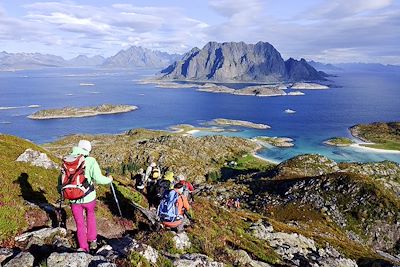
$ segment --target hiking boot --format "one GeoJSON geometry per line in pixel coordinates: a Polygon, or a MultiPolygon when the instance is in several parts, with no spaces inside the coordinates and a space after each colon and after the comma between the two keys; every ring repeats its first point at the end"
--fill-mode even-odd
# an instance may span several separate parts
{"type": "Polygon", "coordinates": [[[90,241],[89,245],[89,249],[92,250],[96,250],[97,248],[97,241],[90,241]]]}
{"type": "Polygon", "coordinates": [[[87,253],[87,251],[86,250],[82,248],[78,248],[77,251],[78,252],[83,252],[87,253]]]}

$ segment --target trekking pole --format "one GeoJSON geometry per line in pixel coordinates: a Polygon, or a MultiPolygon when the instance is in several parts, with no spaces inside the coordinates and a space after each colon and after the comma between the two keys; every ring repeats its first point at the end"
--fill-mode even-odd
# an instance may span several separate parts
{"type": "MultiPolygon", "coordinates": [[[[118,209],[120,217],[122,217],[122,214],[118,199],[117,198],[114,187],[112,182],[111,181],[110,185],[112,193],[118,209]]],[[[109,170],[107,168],[106,172],[106,176],[110,175],[109,174],[109,170]]]]}

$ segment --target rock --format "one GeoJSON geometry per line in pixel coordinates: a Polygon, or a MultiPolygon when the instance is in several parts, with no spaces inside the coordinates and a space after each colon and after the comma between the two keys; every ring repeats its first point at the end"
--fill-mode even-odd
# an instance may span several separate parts
{"type": "Polygon", "coordinates": [[[174,240],[176,249],[180,250],[184,250],[183,251],[190,248],[191,247],[191,243],[189,238],[186,232],[182,232],[174,235],[173,240],[174,240]]]}
{"type": "Polygon", "coordinates": [[[32,267],[34,262],[34,256],[28,252],[22,252],[17,255],[17,256],[13,258],[8,262],[3,266],[5,267],[32,267]]]}
{"type": "Polygon", "coordinates": [[[264,222],[263,224],[262,220],[261,220],[256,223],[252,224],[249,228],[250,231],[253,236],[259,239],[266,240],[274,230],[272,225],[267,222],[264,222]]]}
{"type": "Polygon", "coordinates": [[[183,254],[180,259],[178,259],[173,262],[174,266],[179,267],[225,267],[224,263],[214,261],[207,256],[202,254],[183,254]]]}
{"type": "Polygon", "coordinates": [[[30,149],[26,149],[24,153],[19,156],[16,161],[19,162],[25,162],[29,163],[34,166],[42,167],[46,169],[58,169],[59,167],[58,165],[48,158],[48,156],[44,153],[30,149]]]}
{"type": "Polygon", "coordinates": [[[102,255],[109,259],[114,259],[120,257],[126,257],[133,251],[137,252],[145,258],[151,263],[155,264],[157,262],[159,255],[157,250],[146,244],[140,242],[127,236],[121,239],[110,240],[108,245],[103,247],[98,250],[98,254],[102,255]]]}
{"type": "Polygon", "coordinates": [[[258,261],[251,259],[251,258],[246,251],[242,250],[238,250],[233,253],[236,259],[235,265],[240,266],[259,267],[269,267],[272,266],[268,264],[263,262],[258,261]]]}
{"type": "Polygon", "coordinates": [[[62,236],[66,236],[67,232],[66,233],[66,229],[59,227],[55,228],[45,228],[35,231],[25,233],[16,237],[15,236],[15,241],[20,242],[26,241],[27,239],[32,238],[36,238],[42,240],[43,240],[52,236],[57,236],[55,235],[62,236]]]}
{"type": "Polygon", "coordinates": [[[67,266],[72,267],[88,267],[90,263],[90,265],[99,266],[99,264],[104,264],[101,266],[116,266],[107,261],[104,257],[100,256],[93,256],[89,254],[83,252],[69,253],[60,253],[54,252],[48,257],[47,262],[47,267],[63,267],[67,266]]]}
{"type": "Polygon", "coordinates": [[[0,248],[0,264],[8,258],[12,256],[13,254],[14,256],[14,250],[9,248],[0,248]]]}

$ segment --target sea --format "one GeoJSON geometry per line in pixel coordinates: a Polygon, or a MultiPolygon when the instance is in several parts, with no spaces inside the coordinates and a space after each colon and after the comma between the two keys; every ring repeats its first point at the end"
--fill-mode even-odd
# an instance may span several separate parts
{"type": "MultiPolygon", "coordinates": [[[[400,121],[400,71],[340,71],[328,78],[334,86],[327,90],[303,90],[305,96],[254,97],[200,92],[193,88],[185,89],[174,89],[158,88],[152,84],[140,84],[141,80],[151,77],[159,70],[151,69],[121,70],[50,68],[42,70],[25,70],[9,72],[0,72],[0,132],[25,138],[39,144],[50,142],[71,134],[117,134],[134,128],[165,129],[178,124],[189,124],[197,126],[216,118],[243,120],[270,125],[271,129],[259,130],[236,127],[234,132],[213,133],[204,131],[195,133],[196,136],[219,134],[249,138],[258,136],[287,137],[294,139],[295,146],[291,148],[280,148],[268,147],[258,152],[259,156],[274,162],[279,162],[300,154],[311,153],[318,153],[340,162],[376,162],[386,160],[400,162],[400,154],[371,151],[365,149],[349,147],[341,148],[324,145],[323,141],[329,138],[339,136],[352,138],[348,128],[355,124],[382,121],[400,121]],[[105,103],[135,105],[139,107],[137,111],[126,113],[91,117],[48,120],[32,120],[26,117],[39,109],[101,105],[105,103]],[[293,114],[285,113],[285,109],[292,109],[297,112],[293,114]]],[[[238,88],[238,84],[227,85],[238,88]]]]}

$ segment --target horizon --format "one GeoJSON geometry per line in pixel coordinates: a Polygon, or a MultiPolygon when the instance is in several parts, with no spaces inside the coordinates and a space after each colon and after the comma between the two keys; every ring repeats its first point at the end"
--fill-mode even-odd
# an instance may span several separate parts
{"type": "Polygon", "coordinates": [[[400,65],[400,49],[398,45],[400,38],[400,3],[390,0],[355,0],[351,1],[339,0],[332,1],[310,0],[299,3],[294,0],[285,0],[278,2],[257,0],[225,0],[193,1],[189,3],[179,0],[169,1],[167,5],[160,0],[145,1],[141,0],[132,4],[127,1],[96,1],[92,0],[76,1],[43,2],[23,0],[16,4],[9,0],[0,3],[0,43],[3,50],[9,53],[40,53],[60,56],[68,60],[80,55],[109,57],[132,46],[136,46],[164,52],[182,54],[195,47],[202,47],[211,40],[218,42],[237,42],[254,43],[261,41],[270,43],[280,52],[285,59],[292,58],[333,64],[348,63],[378,63],[386,65],[400,65]]]}

